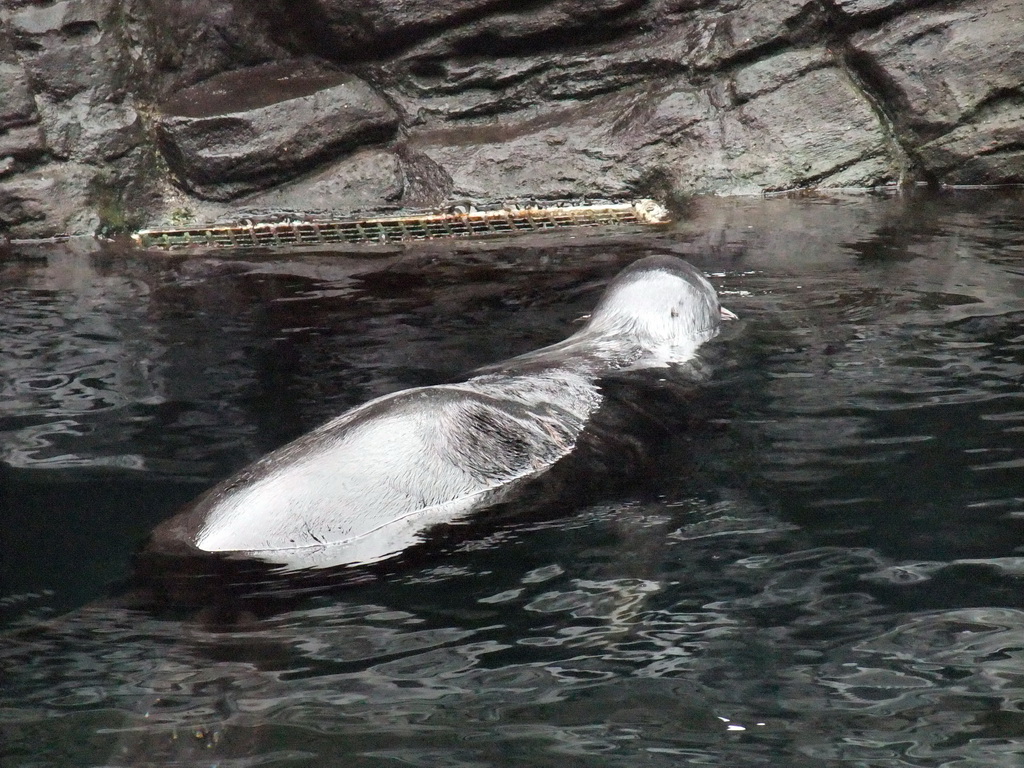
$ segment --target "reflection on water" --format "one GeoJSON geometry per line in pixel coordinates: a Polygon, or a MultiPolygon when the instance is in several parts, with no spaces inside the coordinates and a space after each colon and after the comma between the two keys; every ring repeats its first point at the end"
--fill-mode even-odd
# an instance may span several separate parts
{"type": "Polygon", "coordinates": [[[2,255],[0,454],[0,613],[7,625],[0,646],[0,765],[573,765],[1017,766],[1024,729],[1024,540],[1024,240],[1021,195],[971,194],[886,199],[713,201],[694,206],[689,220],[670,231],[585,239],[415,246],[391,251],[238,258],[140,253],[111,246],[23,246],[2,255]],[[356,583],[252,597],[234,592],[216,605],[154,611],[123,594],[133,549],[148,529],[194,495],[254,457],[360,401],[404,387],[454,380],[472,368],[565,337],[620,267],[653,251],[681,254],[705,270],[743,322],[706,351],[715,376],[689,404],[689,419],[630,483],[580,503],[571,492],[544,518],[511,518],[453,542],[444,554],[356,583]]]}

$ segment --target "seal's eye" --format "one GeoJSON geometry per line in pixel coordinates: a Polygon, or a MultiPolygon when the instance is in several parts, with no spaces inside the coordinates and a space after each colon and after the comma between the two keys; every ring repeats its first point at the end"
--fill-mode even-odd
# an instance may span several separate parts
{"type": "Polygon", "coordinates": [[[678,318],[679,314],[679,310],[675,308],[671,308],[670,314],[673,319],[678,318]]]}

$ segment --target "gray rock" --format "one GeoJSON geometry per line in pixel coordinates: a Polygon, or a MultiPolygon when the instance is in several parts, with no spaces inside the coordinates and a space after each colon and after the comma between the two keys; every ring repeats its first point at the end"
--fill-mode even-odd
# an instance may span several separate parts
{"type": "Polygon", "coordinates": [[[7,177],[25,169],[42,156],[45,150],[45,138],[38,123],[39,119],[34,98],[29,86],[28,76],[18,59],[4,26],[0,23],[0,177],[7,177]]]}
{"type": "Polygon", "coordinates": [[[825,0],[826,5],[834,8],[845,16],[854,18],[871,14],[888,13],[907,8],[917,4],[918,0],[825,0]]]}
{"type": "Polygon", "coordinates": [[[36,124],[9,129],[0,134],[0,158],[11,158],[21,160],[33,160],[42,155],[46,148],[44,134],[40,125],[36,124]]]}
{"type": "Polygon", "coordinates": [[[487,130],[480,127],[410,134],[414,146],[444,169],[453,179],[453,195],[482,198],[493,197],[496,189],[508,196],[549,198],[600,195],[613,197],[647,193],[652,186],[670,195],[749,194],[815,185],[825,187],[866,187],[896,181],[900,172],[890,153],[888,139],[874,111],[839,68],[829,65],[825,51],[820,49],[796,54],[786,53],[736,73],[731,82],[740,84],[745,99],[729,102],[730,89],[720,82],[697,88],[682,76],[659,88],[606,97],[597,103],[487,130]],[[770,87],[763,85],[766,71],[782,71],[770,87]]]}
{"type": "Polygon", "coordinates": [[[112,103],[99,98],[92,91],[80,93],[63,102],[53,102],[48,95],[38,99],[49,150],[58,158],[87,162],[112,161],[129,153],[145,140],[144,130],[139,116],[131,103],[112,103]]]}
{"type": "Polygon", "coordinates": [[[400,55],[418,45],[420,55],[449,57],[453,55],[494,56],[529,53],[536,50],[571,46],[580,42],[580,38],[606,37],[608,28],[619,29],[633,25],[631,12],[643,6],[643,0],[590,0],[583,4],[575,0],[544,0],[529,3],[518,9],[502,0],[458,0],[442,3],[431,0],[409,0],[399,3],[382,0],[318,0],[308,4],[316,9],[315,17],[325,23],[334,48],[341,57],[368,60],[400,55]]]}
{"type": "Polygon", "coordinates": [[[371,211],[394,205],[402,193],[402,180],[398,157],[391,151],[365,147],[310,174],[265,192],[257,193],[237,202],[242,207],[258,209],[277,209],[298,210],[309,209],[313,200],[317,209],[336,210],[371,211]]]}
{"type": "Polygon", "coordinates": [[[723,194],[812,187],[867,186],[918,176],[946,183],[985,184],[1023,179],[1024,5],[1018,0],[538,0],[517,6],[502,0],[303,0],[59,0],[5,0],[0,15],[0,228],[42,234],[79,230],[125,226],[130,219],[167,220],[172,211],[191,211],[199,218],[228,215],[234,207],[369,210],[439,205],[455,196],[475,198],[723,194]],[[77,218],[66,208],[69,200],[84,207],[77,218]]]}
{"type": "Polygon", "coordinates": [[[898,18],[877,31],[853,36],[851,45],[867,75],[881,84],[886,101],[892,104],[902,125],[924,141],[934,138],[976,112],[983,104],[1009,96],[1024,85],[1024,6],[1019,0],[969,0],[952,6],[924,10],[898,18]]]}
{"type": "Polygon", "coordinates": [[[935,177],[948,184],[961,185],[1023,183],[1024,177],[1024,104],[1001,101],[987,109],[968,124],[963,125],[920,147],[918,155],[922,163],[935,177]]]}
{"type": "Polygon", "coordinates": [[[65,0],[45,5],[29,4],[9,14],[6,21],[15,35],[35,36],[72,31],[74,35],[86,30],[99,33],[99,24],[110,12],[113,0],[65,0]]]}
{"type": "Polygon", "coordinates": [[[454,181],[448,172],[425,154],[413,150],[406,146],[399,146],[398,151],[401,191],[399,200],[402,206],[410,208],[423,208],[439,206],[443,203],[452,199],[454,187],[454,181]]]}
{"type": "Polygon", "coordinates": [[[873,186],[897,180],[898,170],[890,157],[887,138],[877,117],[839,68],[832,67],[812,70],[734,108],[713,111],[704,118],[682,129],[670,140],[679,150],[666,156],[666,163],[678,194],[750,194],[803,187],[873,186]]]}
{"type": "Polygon", "coordinates": [[[813,22],[821,7],[813,0],[759,0],[755,2],[740,2],[720,8],[716,5],[701,9],[687,18],[686,22],[690,51],[687,57],[688,63],[699,70],[718,70],[759,50],[771,51],[783,44],[790,43],[802,35],[802,28],[805,24],[813,22]]]}
{"type": "Polygon", "coordinates": [[[54,46],[27,58],[27,66],[39,91],[47,93],[53,100],[62,100],[70,98],[97,85],[97,70],[101,70],[103,65],[103,50],[98,44],[99,38],[98,34],[83,35],[83,39],[54,46]]]}
{"type": "Polygon", "coordinates": [[[90,199],[89,189],[96,176],[95,169],[76,163],[53,163],[18,175],[0,185],[0,230],[14,238],[41,238],[67,234],[93,234],[97,229],[101,220],[90,199]]]}
{"type": "Polygon", "coordinates": [[[310,4],[316,7],[320,21],[325,22],[335,44],[343,46],[342,51],[366,58],[389,52],[422,39],[434,31],[456,28],[466,20],[477,18],[504,4],[499,0],[452,0],[442,3],[431,0],[408,0],[399,4],[383,0],[320,0],[310,4]]]}
{"type": "Polygon", "coordinates": [[[584,42],[599,42],[619,36],[638,25],[639,19],[632,12],[644,6],[643,0],[591,0],[583,4],[576,0],[549,0],[545,3],[527,5],[512,11],[507,4],[495,5],[502,11],[482,16],[475,20],[447,29],[432,42],[430,49],[456,55],[470,55],[491,57],[528,54],[539,50],[570,49],[584,42]]]}
{"type": "Polygon", "coordinates": [[[157,122],[160,145],[169,164],[186,188],[202,197],[224,200],[286,181],[318,164],[365,144],[383,141],[394,135],[398,120],[394,111],[369,85],[352,75],[318,70],[295,63],[251,68],[227,73],[185,90],[163,106],[157,122]]]}
{"type": "Polygon", "coordinates": [[[831,55],[824,48],[813,48],[788,51],[758,61],[735,72],[732,77],[733,83],[733,95],[739,101],[745,101],[778,88],[812,70],[834,65],[831,55]]]}
{"type": "Polygon", "coordinates": [[[857,55],[854,60],[869,80],[878,83],[894,123],[929,178],[949,184],[993,184],[1024,178],[1020,149],[1022,139],[1020,97],[1024,84],[1024,5],[1017,0],[973,0],[948,8],[934,8],[898,18],[877,31],[854,36],[851,44],[857,55]]]}
{"type": "Polygon", "coordinates": [[[452,195],[482,199],[509,198],[562,198],[592,195],[615,197],[627,195],[635,188],[642,170],[629,162],[632,140],[624,140],[615,134],[613,117],[628,109],[636,97],[606,97],[586,111],[569,108],[515,124],[496,125],[490,128],[474,127],[410,135],[410,147],[430,159],[452,179],[452,195]]]}
{"type": "Polygon", "coordinates": [[[0,60],[0,130],[24,124],[36,119],[36,105],[29,88],[27,75],[22,67],[16,63],[0,60]]]}
{"type": "Polygon", "coordinates": [[[125,85],[135,94],[157,103],[171,98],[183,89],[226,71],[293,58],[295,45],[304,50],[310,43],[302,39],[291,46],[276,42],[275,35],[287,38],[290,33],[289,18],[294,15],[301,16],[305,3],[271,0],[256,2],[224,0],[116,0],[121,12],[117,21],[125,55],[112,74],[128,81],[125,85]]]}
{"type": "Polygon", "coordinates": [[[46,93],[55,100],[68,98],[79,92],[110,81],[106,73],[108,49],[101,42],[103,27],[112,10],[114,0],[66,0],[46,6],[29,6],[10,14],[8,22],[15,37],[28,42],[22,55],[25,66],[31,74],[35,89],[46,93]]]}

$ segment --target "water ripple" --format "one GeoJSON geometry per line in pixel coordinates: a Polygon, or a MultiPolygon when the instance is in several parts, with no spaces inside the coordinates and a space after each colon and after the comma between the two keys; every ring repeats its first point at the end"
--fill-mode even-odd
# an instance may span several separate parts
{"type": "Polygon", "coordinates": [[[1017,766],[1024,732],[1024,598],[1022,594],[1024,311],[1021,196],[907,195],[894,198],[694,201],[681,227],[614,239],[416,246],[384,254],[248,255],[241,262],[194,253],[170,257],[102,247],[53,246],[31,259],[0,258],[5,345],[0,360],[0,481],[5,491],[0,610],[12,617],[0,643],[0,761],[14,765],[428,765],[763,766],[907,768],[1017,766]],[[572,497],[548,517],[496,524],[432,561],[385,578],[264,603],[257,591],[192,614],[184,609],[131,610],[142,598],[105,599],[151,521],[246,461],[349,406],[399,388],[453,380],[476,366],[559,339],[621,266],[646,253],[680,253],[708,271],[741,320],[705,351],[715,376],[686,403],[686,428],[665,436],[648,474],[591,502],[572,497]],[[55,618],[50,606],[91,604],[55,618]]]}

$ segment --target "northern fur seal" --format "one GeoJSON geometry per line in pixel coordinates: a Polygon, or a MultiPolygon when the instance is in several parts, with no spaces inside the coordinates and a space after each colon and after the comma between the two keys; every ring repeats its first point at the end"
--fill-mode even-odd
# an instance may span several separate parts
{"type": "Polygon", "coordinates": [[[147,549],[152,552],[214,553],[260,560],[289,570],[374,563],[417,544],[431,525],[456,522],[505,498],[511,489],[546,472],[571,452],[603,398],[599,379],[615,372],[668,366],[693,360],[700,345],[717,335],[721,319],[735,316],[720,306],[716,293],[704,276],[689,264],[673,256],[653,256],[637,261],[614,278],[584,328],[564,341],[480,370],[462,383],[415,388],[380,397],[350,411],[265,456],[199,497],[190,507],[155,528],[147,549]]]}

